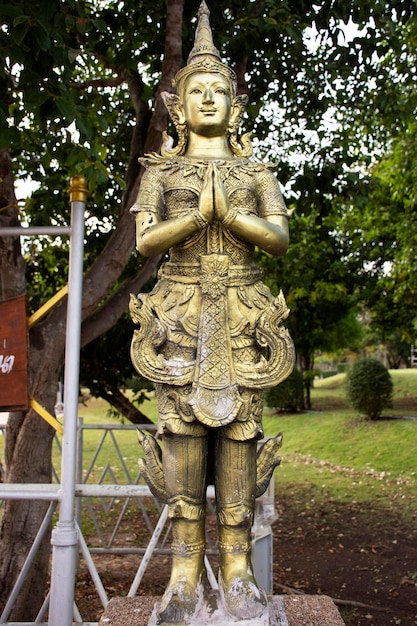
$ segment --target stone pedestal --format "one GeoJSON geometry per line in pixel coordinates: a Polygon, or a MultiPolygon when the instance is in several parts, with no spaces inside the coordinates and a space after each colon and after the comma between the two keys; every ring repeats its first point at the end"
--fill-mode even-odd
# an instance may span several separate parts
{"type": "MultiPolygon", "coordinates": [[[[194,626],[249,626],[308,626],[344,626],[344,623],[334,603],[328,596],[298,595],[294,596],[269,596],[268,614],[263,616],[259,620],[239,621],[223,616],[212,616],[206,619],[199,619],[194,626]]],[[[113,598],[109,603],[99,622],[99,626],[147,626],[152,614],[154,605],[158,598],[146,596],[137,596],[133,598],[113,598]]]]}

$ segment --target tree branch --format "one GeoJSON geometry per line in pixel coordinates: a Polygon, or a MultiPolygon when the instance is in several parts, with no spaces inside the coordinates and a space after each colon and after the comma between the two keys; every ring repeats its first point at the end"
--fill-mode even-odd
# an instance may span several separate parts
{"type": "MultiPolygon", "coordinates": [[[[22,295],[25,291],[24,261],[21,253],[19,237],[10,237],[0,238],[0,301],[22,295]]],[[[0,152],[0,227],[17,226],[20,224],[18,211],[16,207],[16,199],[14,187],[14,179],[12,162],[9,150],[4,150],[0,152]]]]}
{"type": "MultiPolygon", "coordinates": [[[[113,232],[103,250],[87,271],[84,278],[83,299],[83,320],[96,313],[97,308],[109,292],[120,276],[126,265],[134,246],[135,236],[134,220],[127,209],[132,205],[136,199],[140,184],[141,174],[139,170],[134,181],[130,182],[123,197],[121,215],[116,228],[113,232]]],[[[162,131],[167,127],[167,113],[159,95],[161,91],[170,90],[173,77],[180,67],[182,58],[182,20],[184,0],[168,0],[166,29],[165,52],[160,83],[157,91],[155,111],[152,116],[145,141],[142,136],[139,142],[140,147],[144,143],[144,152],[156,151],[160,148],[162,131]]],[[[48,324],[61,324],[65,314],[65,308],[62,302],[45,320],[45,333],[49,327],[48,324]]],[[[128,81],[133,103],[137,102],[140,90],[137,81],[133,77],[128,81]]],[[[132,139],[131,152],[129,161],[133,163],[134,155],[138,150],[138,145],[134,144],[132,139]]],[[[119,317],[127,307],[123,303],[123,307],[117,308],[119,317]]],[[[138,134],[144,129],[142,124],[137,132],[138,134]]],[[[112,297],[113,302],[117,301],[117,297],[112,297]]],[[[139,134],[134,137],[138,140],[139,134]]],[[[137,279],[141,281],[139,275],[137,279]]]]}
{"type": "Polygon", "coordinates": [[[139,180],[140,166],[138,159],[144,154],[144,142],[147,135],[151,114],[149,109],[148,102],[143,99],[143,82],[138,72],[129,75],[127,80],[131,98],[135,110],[136,124],[131,139],[128,165],[126,175],[126,187],[123,195],[122,204],[124,211],[131,206],[126,202],[126,198],[130,198],[137,193],[137,181],[139,180]]]}
{"type": "Polygon", "coordinates": [[[164,104],[160,96],[161,92],[167,91],[172,92],[172,80],[182,64],[182,34],[183,18],[184,0],[168,0],[167,5],[167,14],[164,56],[161,79],[156,93],[155,110],[151,122],[145,147],[145,152],[149,152],[153,150],[158,150],[160,146],[162,132],[166,129],[168,120],[168,114],[164,104]]]}
{"type": "Polygon", "coordinates": [[[121,71],[117,76],[113,77],[107,77],[92,79],[81,82],[76,82],[72,83],[72,87],[81,91],[92,87],[95,89],[101,88],[112,87],[116,87],[126,82],[127,78],[125,71],[121,71]]]}
{"type": "MultiPolygon", "coordinates": [[[[133,248],[135,235],[133,220],[128,211],[122,210],[118,225],[103,251],[87,272],[85,279],[83,314],[84,319],[93,313],[97,305],[108,292],[121,273],[133,248]],[[97,284],[102,287],[97,290],[97,284]]],[[[162,132],[167,127],[167,113],[160,96],[161,91],[170,90],[173,77],[180,67],[182,58],[182,21],[184,0],[167,0],[167,15],[165,48],[161,79],[157,90],[155,110],[151,119],[144,147],[145,152],[157,151],[160,147],[162,132]]],[[[136,199],[140,184],[141,172],[123,197],[123,207],[131,207],[136,199]]]]}
{"type": "Polygon", "coordinates": [[[138,293],[150,278],[160,260],[162,255],[157,255],[147,259],[140,272],[136,275],[126,280],[112,296],[98,309],[96,313],[90,316],[83,322],[81,334],[81,346],[83,347],[113,327],[121,316],[128,309],[129,297],[130,293],[138,293]]]}
{"type": "Polygon", "coordinates": [[[100,388],[100,397],[107,401],[116,411],[128,419],[133,424],[146,424],[153,425],[152,420],[136,407],[120,390],[116,388],[110,391],[100,388]]]}
{"type": "Polygon", "coordinates": [[[248,55],[244,55],[242,59],[235,64],[234,68],[237,78],[237,95],[244,94],[248,94],[248,89],[245,77],[247,71],[248,59],[248,55]]]}

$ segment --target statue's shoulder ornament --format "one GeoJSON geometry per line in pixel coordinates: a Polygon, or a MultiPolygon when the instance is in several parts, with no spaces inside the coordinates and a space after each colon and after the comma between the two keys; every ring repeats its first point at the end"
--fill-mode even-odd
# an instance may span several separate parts
{"type": "Polygon", "coordinates": [[[162,176],[166,177],[172,174],[181,173],[181,177],[187,178],[196,176],[203,181],[208,163],[206,160],[189,159],[185,157],[179,156],[168,157],[162,156],[156,153],[151,153],[142,158],[139,158],[139,162],[144,166],[146,170],[157,172],[162,176]]]}
{"type": "MultiPolygon", "coordinates": [[[[157,167],[163,170],[190,169],[194,172],[207,169],[208,164],[213,161],[207,159],[189,158],[185,156],[179,156],[169,157],[163,156],[154,152],[139,158],[139,162],[147,169],[153,167],[157,167]]],[[[231,159],[215,159],[214,162],[219,169],[230,171],[242,170],[248,173],[268,171],[275,171],[277,166],[272,163],[265,163],[252,160],[248,158],[235,158],[231,159]]]]}
{"type": "Polygon", "coordinates": [[[239,169],[248,174],[256,175],[261,174],[267,172],[275,172],[278,167],[274,164],[269,162],[265,163],[246,159],[241,161],[238,165],[239,169]]]}
{"type": "Polygon", "coordinates": [[[148,153],[138,159],[140,164],[146,169],[156,168],[160,168],[165,169],[170,167],[178,159],[168,158],[164,157],[159,154],[155,152],[151,152],[153,153],[148,153]]]}
{"type": "MultiPolygon", "coordinates": [[[[150,153],[139,159],[139,161],[147,171],[147,177],[155,183],[169,188],[182,187],[196,190],[200,188],[204,180],[210,160],[206,159],[189,158],[185,156],[162,156],[156,153],[150,153]]],[[[214,162],[219,172],[220,177],[229,190],[248,185],[256,187],[262,186],[262,180],[274,178],[273,172],[277,167],[273,164],[254,161],[244,157],[239,157],[231,159],[215,159],[214,162]]]]}

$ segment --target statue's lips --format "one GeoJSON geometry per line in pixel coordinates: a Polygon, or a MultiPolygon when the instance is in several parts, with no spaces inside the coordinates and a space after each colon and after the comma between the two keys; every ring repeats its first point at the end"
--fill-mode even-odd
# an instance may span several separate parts
{"type": "Polygon", "coordinates": [[[200,112],[206,115],[215,115],[213,114],[217,113],[217,109],[200,109],[200,112]]]}

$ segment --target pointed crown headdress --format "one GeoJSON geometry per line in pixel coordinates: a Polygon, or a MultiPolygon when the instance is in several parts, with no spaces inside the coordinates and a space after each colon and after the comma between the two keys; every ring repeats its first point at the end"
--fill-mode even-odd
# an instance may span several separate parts
{"type": "Polygon", "coordinates": [[[179,94],[185,80],[192,74],[200,72],[220,73],[231,83],[234,95],[236,91],[236,75],[234,71],[222,62],[219,52],[214,45],[212,35],[209,19],[210,12],[205,0],[203,0],[198,11],[198,21],[195,36],[194,46],[189,55],[187,65],[178,71],[173,81],[173,86],[179,94]]]}
{"type": "Polygon", "coordinates": [[[235,72],[222,62],[218,51],[214,45],[209,20],[210,13],[205,0],[203,0],[200,6],[198,14],[198,22],[196,30],[194,46],[189,56],[187,65],[178,71],[173,81],[173,86],[176,90],[176,94],[162,92],[161,96],[167,108],[178,134],[178,144],[174,147],[172,138],[164,130],[161,151],[163,157],[181,156],[185,153],[188,139],[188,129],[186,121],[181,121],[178,112],[178,106],[180,102],[185,81],[191,75],[197,73],[218,73],[225,77],[231,85],[234,105],[238,107],[239,113],[234,116],[233,123],[229,124],[228,133],[228,139],[233,155],[241,157],[251,157],[253,150],[250,140],[251,133],[245,133],[242,137],[238,137],[238,128],[243,114],[243,110],[247,100],[247,94],[236,96],[237,78],[235,72]]]}

